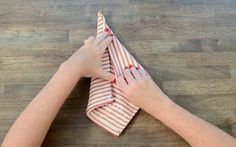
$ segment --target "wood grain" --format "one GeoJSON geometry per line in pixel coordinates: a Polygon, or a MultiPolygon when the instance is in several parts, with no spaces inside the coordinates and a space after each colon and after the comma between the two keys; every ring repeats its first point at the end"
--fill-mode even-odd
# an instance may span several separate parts
{"type": "MultiPolygon", "coordinates": [[[[174,101],[194,114],[210,122],[236,137],[236,27],[236,0],[149,0],[106,0],[102,1],[90,0],[86,1],[80,0],[65,1],[61,0],[42,0],[38,1],[28,0],[9,0],[0,2],[0,142],[9,128],[23,109],[41,89],[55,72],[60,64],[82,45],[84,40],[90,35],[95,34],[96,28],[97,11],[101,10],[107,18],[107,22],[121,41],[140,63],[144,65],[153,77],[156,82],[174,101]]],[[[85,78],[80,80],[59,112],[48,133],[42,146],[48,147],[101,146],[169,146],[178,146],[185,147],[189,146],[183,139],[159,121],[142,111],[139,112],[120,137],[114,137],[90,121],[85,115],[88,96],[90,79],[85,78]]]]}

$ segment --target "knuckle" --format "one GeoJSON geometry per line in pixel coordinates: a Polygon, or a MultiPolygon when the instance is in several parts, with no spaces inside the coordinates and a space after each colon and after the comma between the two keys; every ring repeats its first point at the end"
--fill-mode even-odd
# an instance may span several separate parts
{"type": "Polygon", "coordinates": [[[128,97],[132,96],[133,91],[132,88],[127,88],[125,92],[128,97]]]}
{"type": "Polygon", "coordinates": [[[129,86],[128,91],[132,93],[133,92],[138,90],[139,88],[137,84],[135,84],[131,83],[129,86]]]}
{"type": "Polygon", "coordinates": [[[143,79],[137,82],[141,85],[145,85],[150,81],[148,79],[143,79]]]}

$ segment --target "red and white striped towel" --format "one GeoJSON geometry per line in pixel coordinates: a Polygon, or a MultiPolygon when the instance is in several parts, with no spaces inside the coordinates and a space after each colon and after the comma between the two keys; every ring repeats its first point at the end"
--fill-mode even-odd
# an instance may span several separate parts
{"type": "MultiPolygon", "coordinates": [[[[124,129],[128,124],[133,117],[135,115],[139,108],[132,104],[124,95],[115,82],[109,82],[103,79],[97,78],[92,78],[91,82],[90,89],[89,99],[86,112],[87,116],[94,122],[114,135],[119,136],[124,129]]],[[[143,69],[143,68],[133,57],[127,50],[120,42],[106,23],[105,18],[100,12],[98,12],[97,25],[97,35],[100,35],[105,28],[109,29],[113,35],[113,41],[109,45],[102,57],[102,66],[105,71],[115,74],[116,80],[119,75],[122,75],[125,68],[132,65],[138,68],[143,69]]]]}

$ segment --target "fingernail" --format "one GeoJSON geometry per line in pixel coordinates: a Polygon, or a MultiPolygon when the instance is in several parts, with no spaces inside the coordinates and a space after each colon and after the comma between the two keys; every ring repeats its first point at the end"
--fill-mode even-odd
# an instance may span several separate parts
{"type": "Polygon", "coordinates": [[[104,31],[107,32],[110,30],[107,28],[105,28],[104,31]]]}
{"type": "Polygon", "coordinates": [[[114,81],[111,81],[112,85],[114,83],[116,83],[116,79],[112,80],[114,81]]]}
{"type": "Polygon", "coordinates": [[[139,65],[137,68],[136,66],[136,70],[139,70],[140,69],[139,65]]]}
{"type": "Polygon", "coordinates": [[[129,69],[129,67],[125,67],[125,69],[129,69]]]}
{"type": "Polygon", "coordinates": [[[108,35],[112,37],[113,35],[114,34],[110,34],[108,35]]]}
{"type": "Polygon", "coordinates": [[[130,70],[133,66],[134,65],[129,65],[129,68],[130,70]]]}

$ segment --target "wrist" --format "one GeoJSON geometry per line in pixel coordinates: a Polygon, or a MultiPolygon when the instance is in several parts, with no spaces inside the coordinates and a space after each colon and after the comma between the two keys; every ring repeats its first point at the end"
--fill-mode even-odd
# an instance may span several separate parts
{"type": "Polygon", "coordinates": [[[148,102],[150,102],[149,105],[144,108],[141,108],[145,111],[151,115],[158,119],[163,115],[166,115],[166,112],[173,107],[175,103],[167,96],[160,90],[162,89],[157,88],[155,95],[152,96],[151,101],[148,102]]]}
{"type": "Polygon", "coordinates": [[[70,76],[74,77],[78,79],[79,79],[83,76],[81,76],[80,68],[78,67],[73,66],[67,59],[66,61],[65,61],[60,65],[59,70],[61,70],[65,71],[70,74],[70,76]]]}

